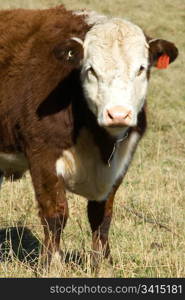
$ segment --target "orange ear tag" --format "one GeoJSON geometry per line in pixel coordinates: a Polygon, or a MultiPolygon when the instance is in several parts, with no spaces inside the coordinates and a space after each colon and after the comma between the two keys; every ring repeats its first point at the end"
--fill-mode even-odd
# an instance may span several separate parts
{"type": "Polygon", "coordinates": [[[157,62],[157,66],[155,66],[159,69],[164,69],[168,67],[170,60],[169,56],[166,54],[164,54],[160,56],[157,62]]]}

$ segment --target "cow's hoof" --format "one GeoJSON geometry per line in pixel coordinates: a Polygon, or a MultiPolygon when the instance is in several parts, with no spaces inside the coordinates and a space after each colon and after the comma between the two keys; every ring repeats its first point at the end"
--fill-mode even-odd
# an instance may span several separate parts
{"type": "Polygon", "coordinates": [[[99,271],[100,269],[101,263],[105,260],[109,261],[108,262],[112,267],[113,263],[113,259],[110,253],[109,254],[105,256],[106,255],[102,255],[102,253],[97,252],[93,252],[91,255],[91,272],[96,276],[94,277],[98,276],[99,271]]]}
{"type": "Polygon", "coordinates": [[[63,252],[60,250],[53,253],[41,254],[41,257],[38,264],[36,269],[35,272],[36,277],[48,277],[50,273],[51,269],[58,269],[58,267],[63,261],[63,252]]]}

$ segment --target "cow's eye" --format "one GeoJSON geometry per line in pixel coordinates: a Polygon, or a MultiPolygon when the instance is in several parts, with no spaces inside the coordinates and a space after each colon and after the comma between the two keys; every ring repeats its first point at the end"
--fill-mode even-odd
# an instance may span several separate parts
{"type": "Polygon", "coordinates": [[[140,76],[145,69],[145,68],[142,64],[137,72],[137,76],[140,76]]]}

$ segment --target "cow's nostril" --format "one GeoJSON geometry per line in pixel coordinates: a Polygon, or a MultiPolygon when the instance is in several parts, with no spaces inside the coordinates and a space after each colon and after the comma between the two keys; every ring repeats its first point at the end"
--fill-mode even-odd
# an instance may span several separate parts
{"type": "Polygon", "coordinates": [[[107,111],[108,117],[113,120],[114,118],[112,114],[111,115],[110,111],[107,111]]]}
{"type": "Polygon", "coordinates": [[[132,112],[128,111],[127,115],[126,113],[124,117],[123,115],[123,119],[125,119],[129,117],[130,117],[130,113],[132,112]]]}

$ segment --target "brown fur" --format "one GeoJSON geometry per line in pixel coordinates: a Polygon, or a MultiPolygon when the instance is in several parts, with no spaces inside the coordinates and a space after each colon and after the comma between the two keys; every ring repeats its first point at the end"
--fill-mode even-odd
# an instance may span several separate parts
{"type": "MultiPolygon", "coordinates": [[[[39,209],[42,222],[45,227],[45,245],[44,250],[51,250],[51,244],[56,250],[59,246],[59,233],[67,218],[67,206],[65,196],[65,192],[62,180],[57,177],[54,167],[57,158],[62,149],[71,145],[71,128],[68,129],[68,116],[64,108],[60,114],[54,113],[47,117],[41,118],[37,112],[38,108],[44,100],[48,98],[53,90],[78,66],[83,56],[83,49],[81,45],[75,41],[69,38],[76,37],[83,39],[88,29],[88,27],[81,17],[74,16],[71,12],[67,11],[62,7],[45,10],[24,10],[22,9],[0,12],[0,28],[1,32],[0,41],[0,75],[2,79],[0,83],[0,152],[9,153],[23,153],[28,161],[30,171],[32,178],[36,196],[39,204],[39,209]],[[73,57],[68,59],[68,51],[72,51],[73,57]],[[49,232],[54,233],[50,241],[49,237],[49,232]]],[[[59,105],[65,106],[65,101],[61,97],[59,105]]]]}
{"type": "Polygon", "coordinates": [[[39,138],[42,129],[35,112],[38,106],[51,92],[72,70],[78,66],[83,54],[81,45],[69,39],[75,36],[83,38],[88,28],[79,17],[75,17],[69,12],[67,12],[62,7],[53,9],[37,11],[25,10],[17,10],[0,12],[0,28],[1,32],[0,41],[0,76],[5,79],[0,81],[0,87],[1,111],[0,109],[1,127],[0,129],[2,141],[0,151],[22,151],[27,140],[34,139],[32,135],[37,122],[37,130],[39,138]],[[67,53],[71,48],[75,54],[74,61],[66,61],[67,53]],[[58,48],[65,53],[61,59],[56,59],[55,52],[58,48]],[[29,111],[29,117],[24,113],[29,111]]]}

